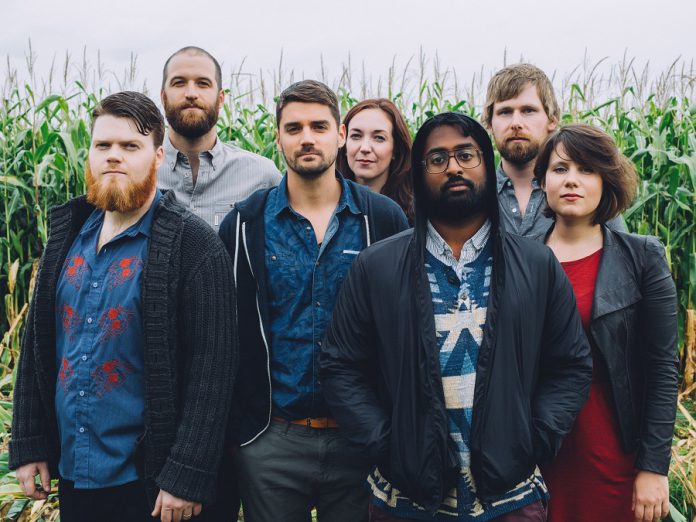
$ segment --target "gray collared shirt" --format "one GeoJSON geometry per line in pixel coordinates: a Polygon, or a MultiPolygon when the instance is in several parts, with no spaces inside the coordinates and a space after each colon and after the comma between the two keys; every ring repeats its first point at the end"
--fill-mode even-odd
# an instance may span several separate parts
{"type": "MultiPolygon", "coordinates": [[[[501,162],[498,166],[496,173],[497,181],[497,191],[500,213],[500,220],[506,230],[515,234],[528,237],[537,237],[546,235],[554,220],[543,215],[543,211],[546,206],[545,195],[537,179],[533,178],[531,182],[532,190],[524,215],[520,211],[519,204],[515,194],[514,187],[509,177],[505,174],[501,162]]],[[[607,226],[613,230],[625,232],[626,228],[623,218],[619,215],[607,222],[607,226]]]]}
{"type": "Polygon", "coordinates": [[[163,142],[165,158],[157,173],[159,189],[174,191],[177,201],[202,218],[212,227],[217,230],[224,217],[231,211],[234,204],[245,199],[257,190],[277,186],[282,176],[271,160],[223,142],[218,138],[213,148],[199,154],[200,164],[196,182],[194,186],[192,171],[187,157],[172,146],[168,133],[163,142]]]}
{"type": "Polygon", "coordinates": [[[464,272],[465,265],[472,262],[479,254],[486,244],[490,236],[491,228],[491,220],[487,220],[472,237],[464,243],[458,261],[454,256],[452,249],[450,247],[433,226],[429,220],[427,224],[426,248],[434,257],[447,266],[451,267],[455,272],[460,281],[465,281],[464,272]]]}

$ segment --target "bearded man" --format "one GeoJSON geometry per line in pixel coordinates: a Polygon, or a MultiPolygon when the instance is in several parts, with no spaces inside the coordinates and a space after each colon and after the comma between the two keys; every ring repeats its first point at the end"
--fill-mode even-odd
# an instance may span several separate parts
{"type": "Polygon", "coordinates": [[[318,356],[336,296],[347,270],[359,252],[373,242],[409,227],[402,209],[391,200],[343,178],[335,169],[338,150],[345,143],[345,127],[341,124],[337,97],[326,85],[310,79],[293,84],[281,93],[277,106],[277,142],[289,169],[277,188],[260,191],[238,204],[220,226],[220,235],[235,262],[235,281],[237,286],[240,353],[240,367],[229,431],[233,443],[240,446],[235,458],[245,522],[302,522],[310,519],[311,507],[316,506],[319,520],[358,522],[367,518],[367,495],[363,485],[368,469],[363,458],[338,432],[336,422],[325,402],[318,376],[318,356]]]}
{"type": "MultiPolygon", "coordinates": [[[[546,206],[544,194],[533,172],[534,165],[541,146],[548,136],[559,124],[560,110],[551,81],[542,70],[531,64],[521,63],[508,66],[496,73],[489,82],[482,118],[484,124],[492,133],[501,158],[497,171],[496,187],[500,206],[500,217],[508,231],[522,236],[539,238],[545,236],[554,220],[543,215],[546,206]]],[[[615,230],[627,231],[622,217],[618,216],[607,222],[607,226],[615,230]]]]}
{"type": "Polygon", "coordinates": [[[169,128],[164,141],[165,158],[158,172],[158,184],[160,188],[173,190],[178,201],[217,230],[222,220],[231,210],[235,203],[247,197],[257,190],[277,186],[282,177],[271,160],[222,142],[217,135],[216,126],[224,98],[220,64],[210,53],[198,47],[190,46],[179,50],[166,61],[163,71],[161,98],[169,128]]]}
{"type": "Polygon", "coordinates": [[[40,264],[25,331],[15,384],[10,463],[25,494],[35,499],[45,499],[51,491],[51,477],[58,478],[61,518],[64,522],[111,521],[146,521],[158,516],[164,522],[186,520],[201,513],[214,499],[237,358],[234,291],[231,260],[213,230],[176,202],[172,191],[162,195],[156,187],[156,172],[163,158],[164,121],[153,101],[138,92],[121,92],[104,98],[92,113],[92,136],[86,171],[88,193],[50,211],[50,232],[40,264]]]}
{"type": "Polygon", "coordinates": [[[459,113],[442,113],[426,121],[415,136],[412,152],[412,172],[415,200],[415,228],[378,243],[362,252],[350,269],[337,300],[320,357],[320,376],[325,398],[345,438],[356,445],[375,467],[369,477],[371,521],[399,522],[408,520],[545,521],[544,503],[548,495],[537,464],[554,456],[587,396],[592,374],[590,348],[583,332],[572,289],[553,253],[540,242],[507,233],[499,222],[492,143],[482,125],[459,113]]]}

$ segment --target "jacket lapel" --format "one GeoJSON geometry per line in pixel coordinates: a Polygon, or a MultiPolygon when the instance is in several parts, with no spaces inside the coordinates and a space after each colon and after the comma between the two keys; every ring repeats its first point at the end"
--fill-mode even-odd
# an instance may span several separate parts
{"type": "Polygon", "coordinates": [[[641,296],[631,268],[622,249],[617,243],[613,232],[603,225],[604,239],[603,251],[596,282],[591,316],[593,320],[621,309],[626,308],[640,300],[641,296]]]}

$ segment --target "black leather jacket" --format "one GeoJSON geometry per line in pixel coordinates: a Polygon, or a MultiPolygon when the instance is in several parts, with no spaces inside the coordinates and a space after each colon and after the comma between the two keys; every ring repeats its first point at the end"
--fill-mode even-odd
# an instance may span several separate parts
{"type": "Polygon", "coordinates": [[[618,232],[603,226],[604,239],[603,250],[596,282],[589,332],[590,342],[601,352],[607,367],[624,449],[627,453],[637,451],[636,468],[666,475],[669,467],[678,388],[677,327],[677,304],[676,291],[665,256],[664,249],[655,237],[618,232]]]}
{"type": "MultiPolygon", "coordinates": [[[[319,363],[324,395],[345,437],[360,446],[392,484],[427,510],[435,511],[459,470],[459,460],[448,430],[430,288],[424,265],[425,222],[416,220],[416,228],[377,243],[361,253],[351,267],[336,304],[319,363]]],[[[494,231],[494,263],[486,321],[477,366],[470,445],[473,472],[478,496],[485,500],[504,493],[531,475],[537,463],[553,458],[587,396],[591,380],[591,356],[570,284],[551,251],[533,240],[494,231]]]]}

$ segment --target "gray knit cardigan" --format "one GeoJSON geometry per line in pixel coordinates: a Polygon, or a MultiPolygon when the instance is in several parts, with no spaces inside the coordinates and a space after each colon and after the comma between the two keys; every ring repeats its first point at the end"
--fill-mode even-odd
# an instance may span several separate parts
{"type": "MultiPolygon", "coordinates": [[[[142,320],[144,336],[145,392],[145,430],[135,450],[136,461],[152,505],[160,488],[180,498],[205,503],[213,501],[238,356],[234,288],[231,261],[222,243],[211,228],[176,202],[172,191],[161,198],[152,224],[148,255],[142,278],[142,320]]],[[[42,256],[22,343],[14,394],[12,431],[9,450],[11,470],[29,462],[48,461],[53,477],[57,477],[57,465],[60,455],[54,399],[57,374],[56,361],[55,303],[56,285],[65,259],[75,237],[94,208],[82,196],[51,210],[49,238],[42,256]]]]}

